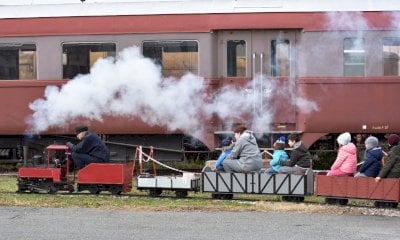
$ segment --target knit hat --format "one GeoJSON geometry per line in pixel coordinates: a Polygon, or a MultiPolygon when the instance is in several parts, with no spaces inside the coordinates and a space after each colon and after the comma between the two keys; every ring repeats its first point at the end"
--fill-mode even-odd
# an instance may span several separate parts
{"type": "Polygon", "coordinates": [[[337,142],[341,145],[347,145],[351,140],[351,136],[349,132],[345,132],[345,133],[340,134],[337,139],[337,142]]]}
{"type": "Polygon", "coordinates": [[[75,133],[78,134],[82,132],[88,131],[88,127],[84,125],[79,125],[81,126],[77,126],[75,129],[75,133]]]}
{"type": "Polygon", "coordinates": [[[222,140],[222,146],[230,146],[232,142],[232,138],[230,137],[228,137],[222,140]]]}
{"type": "Polygon", "coordinates": [[[367,149],[372,149],[378,147],[379,143],[379,141],[376,137],[372,136],[369,136],[365,141],[366,150],[367,149]]]}
{"type": "Polygon", "coordinates": [[[397,134],[392,134],[388,137],[388,141],[389,145],[394,146],[398,145],[399,143],[400,138],[399,137],[397,134]]]}
{"type": "Polygon", "coordinates": [[[280,144],[285,144],[286,142],[286,138],[284,136],[280,136],[280,138],[275,141],[275,143],[280,144]]]}

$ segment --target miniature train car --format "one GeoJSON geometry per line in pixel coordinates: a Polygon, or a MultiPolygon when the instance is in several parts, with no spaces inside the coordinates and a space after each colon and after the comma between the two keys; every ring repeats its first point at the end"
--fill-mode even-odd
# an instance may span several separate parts
{"type": "Polygon", "coordinates": [[[163,190],[168,190],[175,191],[177,197],[186,197],[189,191],[196,191],[194,192],[200,191],[200,177],[194,174],[190,173],[183,173],[183,176],[156,176],[148,174],[143,174],[138,176],[137,181],[137,188],[140,190],[149,190],[149,195],[154,197],[160,195],[163,190]]]}
{"type": "Polygon", "coordinates": [[[309,169],[304,175],[288,174],[271,174],[255,172],[256,173],[236,173],[214,172],[203,172],[203,192],[211,192],[213,197],[213,198],[230,199],[233,197],[233,193],[258,194],[268,194],[281,195],[283,200],[290,201],[296,201],[298,202],[303,201],[305,196],[313,194],[314,190],[314,183],[313,170],[309,169]]]}
{"type": "Polygon", "coordinates": [[[325,197],[326,203],[331,204],[347,205],[348,199],[354,198],[355,199],[362,199],[375,200],[375,207],[383,207],[396,208],[400,200],[400,179],[383,179],[378,183],[372,178],[337,177],[326,176],[325,173],[319,173],[316,177],[316,188],[315,195],[325,197]]]}

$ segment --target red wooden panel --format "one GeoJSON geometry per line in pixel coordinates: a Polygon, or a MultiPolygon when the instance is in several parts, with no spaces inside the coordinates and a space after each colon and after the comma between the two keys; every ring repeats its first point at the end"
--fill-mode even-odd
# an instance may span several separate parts
{"type": "Polygon", "coordinates": [[[386,200],[400,202],[400,179],[383,179],[378,183],[375,182],[374,178],[364,178],[342,177],[329,177],[325,175],[317,175],[316,180],[316,190],[315,194],[319,196],[344,197],[349,198],[369,199],[376,200],[386,200]]]}
{"type": "Polygon", "coordinates": [[[346,194],[343,196],[347,196],[353,198],[357,198],[358,193],[368,191],[366,190],[365,189],[366,184],[360,184],[360,183],[357,178],[349,177],[345,177],[346,179],[346,187],[345,185],[346,194]]]}
{"type": "Polygon", "coordinates": [[[371,190],[373,190],[375,186],[374,178],[356,178],[351,182],[356,182],[356,194],[353,196],[356,198],[369,198],[369,197],[371,190]]]}
{"type": "Polygon", "coordinates": [[[368,197],[372,199],[392,200],[395,201],[399,202],[400,200],[400,179],[383,179],[378,183],[374,182],[373,189],[372,187],[368,197]]]}
{"type": "Polygon", "coordinates": [[[80,184],[123,184],[127,182],[132,182],[132,173],[129,174],[129,168],[132,168],[127,164],[122,164],[100,163],[93,163],[78,171],[78,178],[77,182],[80,184]]]}
{"type": "Polygon", "coordinates": [[[344,197],[347,196],[347,190],[348,178],[350,177],[329,177],[327,178],[331,178],[332,183],[332,187],[331,194],[334,196],[344,197]]]}
{"type": "Polygon", "coordinates": [[[106,164],[92,163],[82,169],[78,171],[78,183],[81,184],[95,183],[114,184],[123,184],[123,168],[122,164],[106,164]]]}
{"type": "Polygon", "coordinates": [[[60,182],[61,169],[59,168],[34,168],[20,167],[19,170],[18,176],[22,178],[43,178],[52,179],[54,183],[55,182],[60,182]]]}
{"type": "Polygon", "coordinates": [[[316,179],[316,190],[315,194],[318,196],[320,196],[331,195],[332,187],[332,183],[331,178],[326,176],[327,175],[317,175],[315,179],[316,179]]]}

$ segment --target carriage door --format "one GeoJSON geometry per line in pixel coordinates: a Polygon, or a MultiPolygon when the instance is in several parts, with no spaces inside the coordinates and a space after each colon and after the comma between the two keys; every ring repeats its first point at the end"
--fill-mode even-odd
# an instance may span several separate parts
{"type": "Polygon", "coordinates": [[[222,40],[224,47],[223,75],[227,77],[246,77],[252,80],[256,100],[254,104],[253,115],[270,115],[272,119],[268,119],[271,129],[275,131],[288,131],[295,130],[295,107],[293,103],[296,95],[295,72],[295,47],[297,30],[239,30],[237,31],[226,31],[222,33],[222,40]]]}

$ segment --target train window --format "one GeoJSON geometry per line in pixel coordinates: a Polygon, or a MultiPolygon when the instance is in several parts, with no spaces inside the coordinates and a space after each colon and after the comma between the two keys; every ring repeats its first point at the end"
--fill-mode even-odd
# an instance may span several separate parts
{"type": "Polygon", "coordinates": [[[289,76],[290,74],[290,44],[289,40],[272,40],[271,43],[271,75],[274,76],[289,76]]]}
{"type": "Polygon", "coordinates": [[[384,38],[383,41],[383,62],[384,76],[399,76],[400,74],[399,70],[400,66],[400,38],[384,38]]]}
{"type": "Polygon", "coordinates": [[[246,76],[246,42],[243,40],[228,40],[227,43],[227,76],[232,77],[242,76],[246,76]]]}
{"type": "Polygon", "coordinates": [[[198,73],[198,45],[197,41],[158,41],[156,42],[143,42],[143,55],[154,60],[158,64],[162,67],[162,73],[164,77],[182,77],[185,73],[190,72],[197,75],[198,73]]]}
{"type": "Polygon", "coordinates": [[[347,38],[345,39],[344,40],[344,76],[364,76],[365,74],[365,56],[364,43],[364,39],[360,38],[347,38]]]}
{"type": "Polygon", "coordinates": [[[0,79],[5,80],[31,79],[36,79],[37,72],[36,55],[36,46],[33,44],[0,44],[0,79]]]}
{"type": "Polygon", "coordinates": [[[112,43],[64,43],[63,46],[63,79],[70,79],[74,78],[77,74],[86,74],[90,72],[90,69],[96,61],[100,58],[115,57],[116,53],[116,44],[112,43]]]}

